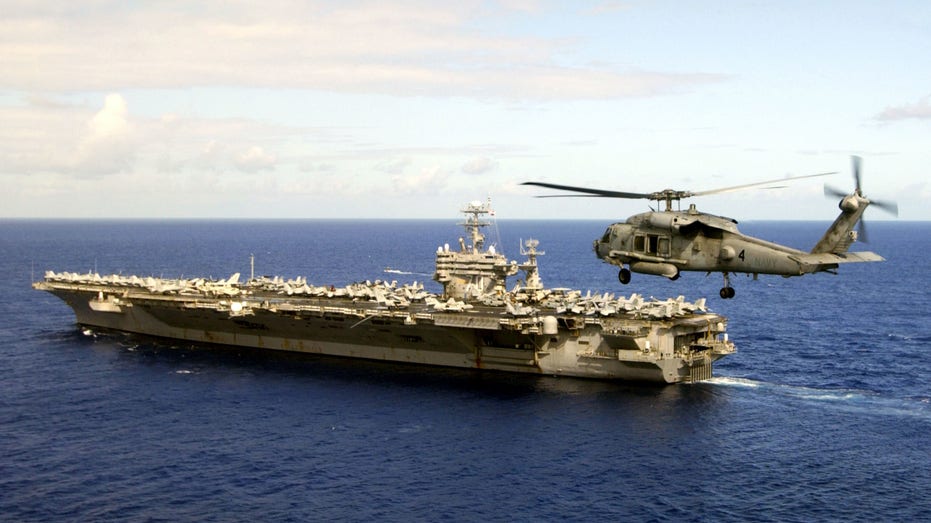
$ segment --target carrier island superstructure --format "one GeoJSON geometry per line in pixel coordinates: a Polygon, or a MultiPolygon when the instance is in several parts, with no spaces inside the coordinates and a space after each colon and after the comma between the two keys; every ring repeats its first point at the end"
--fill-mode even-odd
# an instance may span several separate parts
{"type": "Polygon", "coordinates": [[[703,298],[691,303],[684,299],[646,300],[637,294],[627,297],[544,287],[537,267],[538,242],[530,239],[522,245],[523,262],[508,259],[485,241],[486,215],[492,213],[489,202],[472,202],[463,208],[465,234],[452,248],[448,243],[437,249],[434,279],[442,285],[442,294],[425,291],[422,283],[399,284],[395,281],[365,281],[341,287],[312,285],[306,278],[253,277],[241,283],[239,273],[223,280],[162,278],[49,272],[32,287],[57,295],[74,310],[78,325],[194,342],[419,364],[589,378],[634,380],[668,383],[693,382],[711,378],[713,361],[736,351],[726,332],[726,318],[706,310],[703,298]],[[508,290],[508,277],[524,275],[508,290]]]}

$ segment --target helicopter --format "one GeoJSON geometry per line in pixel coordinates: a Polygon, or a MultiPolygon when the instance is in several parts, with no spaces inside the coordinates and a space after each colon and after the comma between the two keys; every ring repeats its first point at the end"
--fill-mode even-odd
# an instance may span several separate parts
{"type": "Polygon", "coordinates": [[[750,275],[769,274],[789,277],[820,272],[836,273],[837,266],[844,263],[885,261],[879,254],[866,251],[848,252],[853,241],[866,241],[866,230],[861,218],[867,207],[873,205],[897,216],[897,204],[870,200],[864,196],[861,187],[861,157],[852,156],[855,190],[849,194],[825,185],[825,196],[840,197],[840,214],[809,253],[743,234],[737,229],[737,221],[731,218],[699,212],[695,204],[690,204],[687,210],[673,210],[673,201],[677,204],[683,199],[759,187],[772,188],[785,187],[776,183],[835,174],[831,172],[785,178],[697,192],[668,189],[650,193],[623,192],[539,182],[525,182],[521,184],[580,193],[544,196],[538,197],[590,197],[646,199],[665,203],[665,210],[646,212],[629,217],[624,223],[613,223],[593,245],[596,255],[605,262],[620,267],[618,278],[621,284],[629,284],[632,272],[661,276],[677,281],[682,271],[722,272],[724,284],[719,293],[722,299],[732,299],[736,293],[730,282],[730,275],[741,273],[750,275]]]}

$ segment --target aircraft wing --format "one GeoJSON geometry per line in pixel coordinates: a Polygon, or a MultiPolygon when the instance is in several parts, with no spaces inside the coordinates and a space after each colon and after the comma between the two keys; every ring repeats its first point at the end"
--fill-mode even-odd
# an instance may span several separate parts
{"type": "Polygon", "coordinates": [[[862,251],[858,252],[847,252],[839,254],[831,253],[814,253],[795,255],[790,257],[805,265],[828,265],[845,263],[866,262],[873,262],[886,261],[883,257],[875,253],[867,251],[862,251]]]}

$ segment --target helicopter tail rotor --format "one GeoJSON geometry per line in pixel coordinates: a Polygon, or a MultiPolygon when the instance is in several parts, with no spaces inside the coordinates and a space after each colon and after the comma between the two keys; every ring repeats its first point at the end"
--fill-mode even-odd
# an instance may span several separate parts
{"type": "MultiPolygon", "coordinates": [[[[898,207],[896,203],[892,202],[873,200],[868,199],[863,195],[862,188],[862,171],[861,167],[862,159],[858,156],[852,156],[852,172],[855,184],[855,190],[853,194],[849,194],[836,188],[826,185],[824,187],[824,193],[826,197],[841,197],[840,208],[846,212],[852,212],[862,205],[872,205],[897,217],[898,215],[898,207]]],[[[858,220],[857,227],[857,236],[860,241],[864,242],[868,241],[867,231],[865,223],[862,217],[858,220]]]]}
{"type": "Polygon", "coordinates": [[[871,205],[872,205],[894,216],[894,217],[898,217],[898,205],[894,202],[889,202],[883,201],[871,200],[871,205]]]}
{"type": "Polygon", "coordinates": [[[824,187],[824,195],[827,197],[845,198],[848,194],[846,192],[825,184],[824,187]]]}
{"type": "Polygon", "coordinates": [[[863,243],[867,243],[869,242],[866,229],[865,222],[863,218],[861,218],[858,223],[857,228],[857,239],[863,243]]]}
{"type": "Polygon", "coordinates": [[[862,195],[860,170],[861,164],[861,158],[855,155],[851,157],[852,161],[852,170],[855,182],[855,186],[856,194],[862,195]]]}
{"type": "MultiPolygon", "coordinates": [[[[852,169],[855,182],[856,194],[862,197],[861,170],[861,158],[858,156],[852,156],[852,169]]],[[[891,214],[896,217],[898,217],[898,207],[895,202],[891,202],[875,200],[870,200],[870,204],[891,214]]]]}

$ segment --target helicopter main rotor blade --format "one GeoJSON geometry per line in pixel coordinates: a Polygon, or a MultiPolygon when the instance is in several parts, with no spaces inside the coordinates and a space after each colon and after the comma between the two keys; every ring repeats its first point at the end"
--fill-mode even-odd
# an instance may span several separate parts
{"type": "Polygon", "coordinates": [[[560,194],[556,195],[538,195],[532,196],[535,198],[600,198],[609,197],[609,196],[594,194],[560,194]]]}
{"type": "Polygon", "coordinates": [[[565,197],[597,197],[635,199],[646,199],[666,202],[667,210],[671,207],[671,201],[678,201],[685,198],[736,191],[756,187],[771,189],[785,187],[784,185],[772,186],[774,184],[801,179],[825,176],[837,173],[835,172],[829,172],[815,174],[783,178],[728,187],[705,191],[694,192],[690,191],[676,191],[671,189],[650,193],[639,193],[607,190],[542,182],[524,182],[520,185],[526,185],[573,192],[582,194],[576,195],[553,195],[537,196],[542,198],[565,197]]]}
{"type": "Polygon", "coordinates": [[[783,178],[767,181],[740,185],[716,189],[704,191],[693,192],[689,193],[692,196],[700,196],[713,194],[717,194],[735,191],[777,183],[801,179],[825,176],[835,174],[837,172],[825,172],[827,173],[822,173],[783,178]]]}
{"type": "MultiPolygon", "coordinates": [[[[527,185],[574,192],[582,193],[586,195],[591,196],[614,198],[641,199],[650,199],[651,193],[639,193],[612,191],[590,188],[564,185],[540,182],[524,182],[520,185],[527,185]]],[[[581,196],[579,195],[560,195],[556,196],[543,196],[546,197],[564,197],[581,196]]]]}

